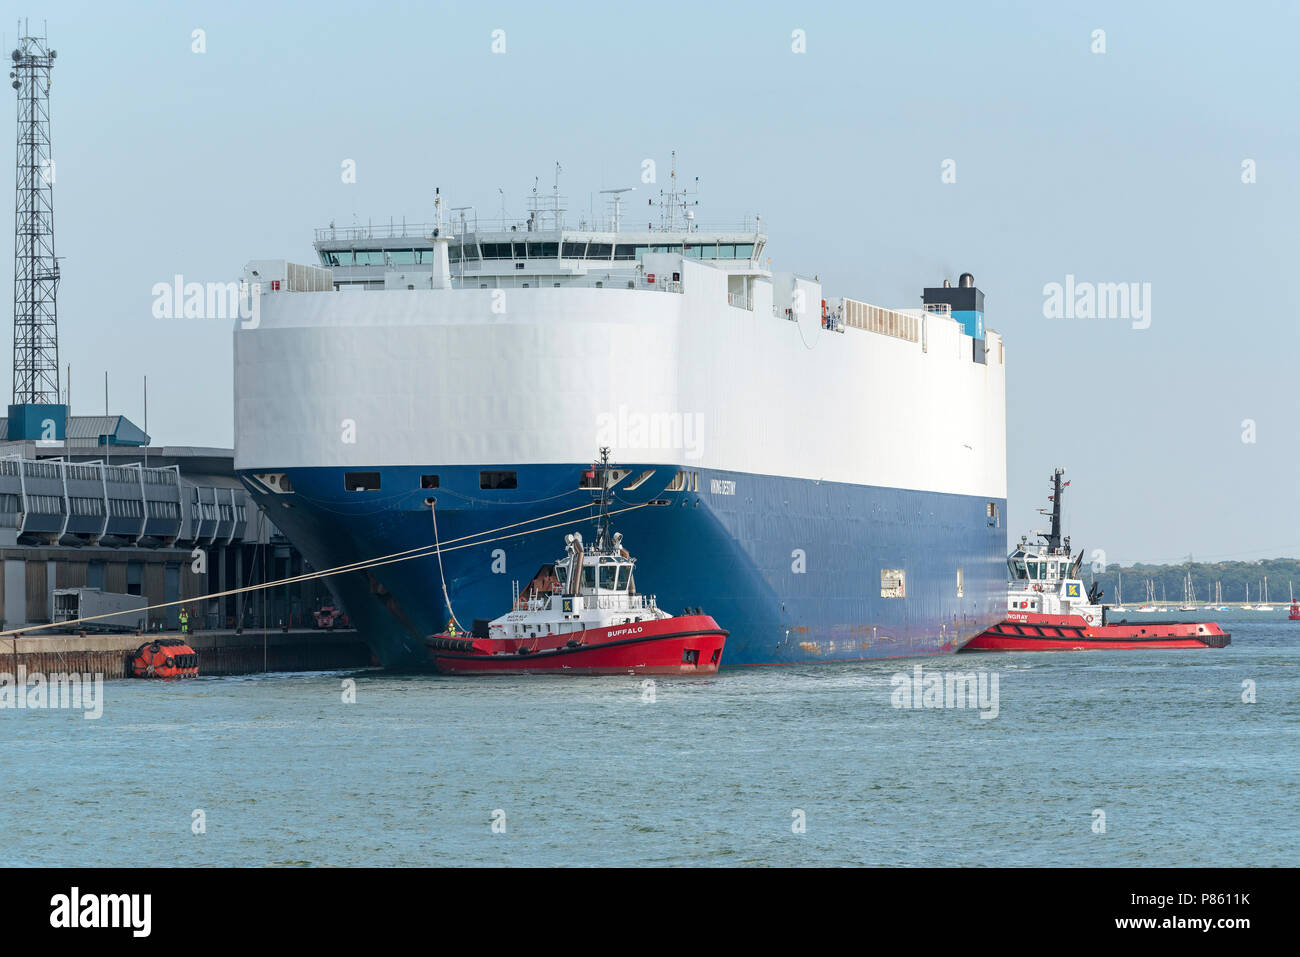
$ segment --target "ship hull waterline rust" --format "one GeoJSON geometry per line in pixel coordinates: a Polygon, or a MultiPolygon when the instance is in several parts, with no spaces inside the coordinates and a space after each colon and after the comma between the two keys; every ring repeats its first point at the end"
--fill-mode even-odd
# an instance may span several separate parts
{"type": "Polygon", "coordinates": [[[1063,537],[1061,515],[1063,493],[1069,482],[1062,482],[1063,468],[1054,471],[1050,531],[1041,534],[1043,544],[1030,544],[1025,536],[1006,561],[1010,573],[1005,618],[975,637],[962,651],[977,652],[1020,651],[1061,651],[1222,648],[1230,643],[1230,635],[1214,622],[1108,621],[1108,607],[1100,602],[1102,595],[1097,584],[1085,595],[1082,579],[1078,577],[1084,553],[1072,554],[1069,537],[1063,537]]]}

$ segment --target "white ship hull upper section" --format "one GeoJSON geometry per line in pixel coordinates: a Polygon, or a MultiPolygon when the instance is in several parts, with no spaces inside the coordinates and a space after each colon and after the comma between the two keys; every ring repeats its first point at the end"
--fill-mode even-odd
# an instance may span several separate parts
{"type": "Polygon", "coordinates": [[[657,287],[628,289],[622,276],[606,287],[407,289],[313,292],[262,291],[257,327],[235,331],[236,469],[273,471],[287,468],[588,463],[599,445],[611,445],[613,459],[1005,499],[1005,358],[999,335],[987,332],[987,363],[972,362],[972,339],[948,316],[914,314],[916,341],[854,327],[839,333],[823,329],[820,285],[786,275],[742,277],[677,255],[647,255],[640,276],[656,273],[657,287]],[[806,305],[796,322],[784,315],[799,290],[806,305]],[[676,435],[649,435],[650,426],[677,426],[676,435]],[[682,274],[673,291],[658,291],[674,271],[682,274]]]}

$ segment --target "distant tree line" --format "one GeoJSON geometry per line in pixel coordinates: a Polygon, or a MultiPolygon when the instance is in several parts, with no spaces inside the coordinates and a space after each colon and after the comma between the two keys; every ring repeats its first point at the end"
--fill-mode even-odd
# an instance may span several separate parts
{"type": "Polygon", "coordinates": [[[1102,572],[1093,572],[1086,555],[1080,572],[1086,584],[1099,583],[1104,592],[1104,601],[1113,604],[1119,599],[1118,580],[1123,575],[1123,601],[1127,604],[1139,604],[1146,600],[1146,582],[1153,581],[1155,601],[1174,603],[1183,601],[1185,577],[1190,569],[1197,604],[1204,604],[1215,598],[1215,583],[1221,583],[1223,602],[1242,603],[1246,598],[1246,587],[1249,583],[1250,603],[1262,601],[1261,586],[1267,576],[1270,603],[1279,604],[1288,601],[1290,585],[1300,586],[1300,560],[1281,558],[1249,562],[1187,563],[1176,565],[1160,565],[1137,563],[1128,566],[1110,565],[1102,572]]]}

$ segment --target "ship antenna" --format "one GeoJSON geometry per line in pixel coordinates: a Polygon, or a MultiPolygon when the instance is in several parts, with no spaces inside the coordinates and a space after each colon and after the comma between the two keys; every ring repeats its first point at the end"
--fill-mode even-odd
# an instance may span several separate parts
{"type": "Polygon", "coordinates": [[[603,194],[612,194],[613,210],[612,232],[617,234],[620,230],[622,193],[631,191],[635,191],[636,187],[623,187],[625,188],[608,189],[599,191],[603,194]]]}

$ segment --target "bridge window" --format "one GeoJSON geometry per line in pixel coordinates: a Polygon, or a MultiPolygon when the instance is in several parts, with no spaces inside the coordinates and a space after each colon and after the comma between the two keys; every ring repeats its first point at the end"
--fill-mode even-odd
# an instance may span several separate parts
{"type": "Polygon", "coordinates": [[[495,260],[508,259],[512,258],[511,243],[481,243],[482,258],[485,260],[495,260]]]}
{"type": "Polygon", "coordinates": [[[557,243],[551,242],[545,242],[541,243],[527,243],[527,254],[529,258],[546,258],[553,259],[557,257],[559,252],[559,247],[557,243]]]}
{"type": "Polygon", "coordinates": [[[632,244],[616,244],[614,251],[614,260],[635,260],[637,247],[632,244]]]}
{"type": "Polygon", "coordinates": [[[349,266],[353,265],[353,254],[351,250],[324,250],[320,252],[323,265],[328,267],[341,266],[349,266]]]}
{"type": "Polygon", "coordinates": [[[736,244],[735,249],[735,259],[752,259],[754,254],[754,244],[736,244]]]}
{"type": "Polygon", "coordinates": [[[563,248],[562,252],[563,258],[583,258],[586,252],[587,242],[569,242],[567,241],[563,243],[563,248]]]}
{"type": "Polygon", "coordinates": [[[521,260],[527,258],[527,244],[524,242],[514,242],[513,245],[512,252],[513,258],[521,260]]]}
{"type": "Polygon", "coordinates": [[[600,588],[604,590],[614,590],[617,583],[617,578],[618,566],[612,563],[603,563],[600,567],[600,588]]]}
{"type": "Polygon", "coordinates": [[[588,245],[587,254],[587,259],[609,260],[613,251],[613,245],[608,243],[599,243],[593,242],[588,245]]]}
{"type": "Polygon", "coordinates": [[[480,476],[480,488],[485,490],[502,489],[514,489],[518,488],[516,471],[481,471],[480,476]]]}
{"type": "Polygon", "coordinates": [[[414,249],[396,249],[387,251],[394,265],[414,265],[416,262],[416,254],[414,249]]]}
{"type": "Polygon", "coordinates": [[[380,489],[380,472],[346,472],[344,482],[345,488],[350,491],[371,491],[380,489]]]}
{"type": "Polygon", "coordinates": [[[718,258],[718,248],[716,244],[696,244],[688,247],[687,245],[685,255],[690,258],[703,259],[714,259],[718,258]]]}

